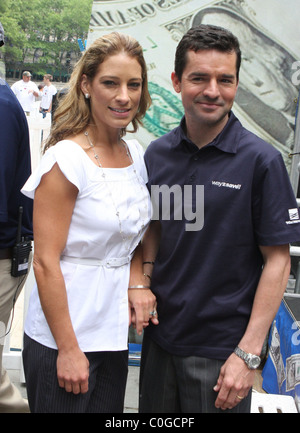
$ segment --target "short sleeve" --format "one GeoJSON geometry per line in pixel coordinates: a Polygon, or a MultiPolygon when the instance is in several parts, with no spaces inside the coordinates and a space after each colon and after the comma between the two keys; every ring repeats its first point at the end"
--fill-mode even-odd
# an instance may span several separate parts
{"type": "Polygon", "coordinates": [[[21,190],[23,194],[30,198],[34,198],[36,188],[39,185],[43,175],[49,172],[56,162],[64,175],[71,183],[75,185],[80,192],[84,188],[86,181],[85,171],[83,161],[83,151],[77,143],[67,140],[59,141],[55,146],[50,147],[42,157],[39,165],[37,168],[29,178],[21,190]]]}
{"type": "Polygon", "coordinates": [[[254,189],[253,212],[255,231],[259,245],[277,245],[295,242],[296,240],[300,240],[300,220],[298,206],[292,189],[287,171],[281,155],[278,155],[269,162],[260,175],[257,175],[255,180],[256,188],[254,189]]]}
{"type": "Polygon", "coordinates": [[[138,172],[146,184],[148,181],[148,176],[147,171],[144,160],[144,150],[140,143],[136,140],[130,140],[125,142],[127,143],[127,144],[135,166],[138,171],[138,172]]]}

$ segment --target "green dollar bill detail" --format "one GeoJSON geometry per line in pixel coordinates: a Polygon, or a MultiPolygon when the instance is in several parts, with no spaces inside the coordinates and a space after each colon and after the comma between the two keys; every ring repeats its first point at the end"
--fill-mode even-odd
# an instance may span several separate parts
{"type": "Polygon", "coordinates": [[[180,99],[178,98],[169,91],[157,84],[149,81],[149,90],[152,100],[152,105],[146,114],[143,120],[143,126],[156,137],[158,137],[168,132],[178,125],[184,113],[183,107],[180,99]]]}

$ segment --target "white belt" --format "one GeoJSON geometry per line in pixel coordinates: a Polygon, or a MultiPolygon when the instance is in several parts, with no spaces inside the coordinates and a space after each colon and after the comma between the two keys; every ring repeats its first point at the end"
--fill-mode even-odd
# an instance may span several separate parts
{"type": "Polygon", "coordinates": [[[102,260],[91,258],[84,258],[65,256],[61,256],[61,260],[67,262],[84,265],[91,266],[117,267],[123,266],[124,265],[130,263],[131,259],[132,259],[132,255],[129,256],[117,258],[109,258],[102,260]]]}

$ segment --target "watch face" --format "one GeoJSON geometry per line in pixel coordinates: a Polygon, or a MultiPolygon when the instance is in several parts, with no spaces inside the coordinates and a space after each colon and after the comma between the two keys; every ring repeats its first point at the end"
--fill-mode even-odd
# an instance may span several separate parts
{"type": "Polygon", "coordinates": [[[254,356],[250,359],[249,366],[250,368],[255,369],[259,367],[260,363],[260,358],[256,356],[254,356]]]}

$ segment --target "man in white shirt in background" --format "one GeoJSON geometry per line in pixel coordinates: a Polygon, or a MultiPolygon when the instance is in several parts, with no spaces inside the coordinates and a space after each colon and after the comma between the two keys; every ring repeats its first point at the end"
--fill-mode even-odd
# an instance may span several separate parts
{"type": "Polygon", "coordinates": [[[51,84],[52,79],[53,79],[52,75],[48,74],[45,74],[43,80],[45,85],[42,92],[41,106],[40,110],[43,114],[43,118],[44,116],[45,118],[47,113],[51,113],[52,108],[53,98],[56,94],[57,90],[53,84],[51,84]]]}
{"type": "Polygon", "coordinates": [[[26,115],[30,115],[31,111],[34,111],[34,106],[35,98],[39,96],[39,91],[37,85],[31,81],[32,74],[28,71],[24,71],[22,75],[22,80],[16,81],[11,87],[12,91],[16,96],[20,103],[26,115]]]}

